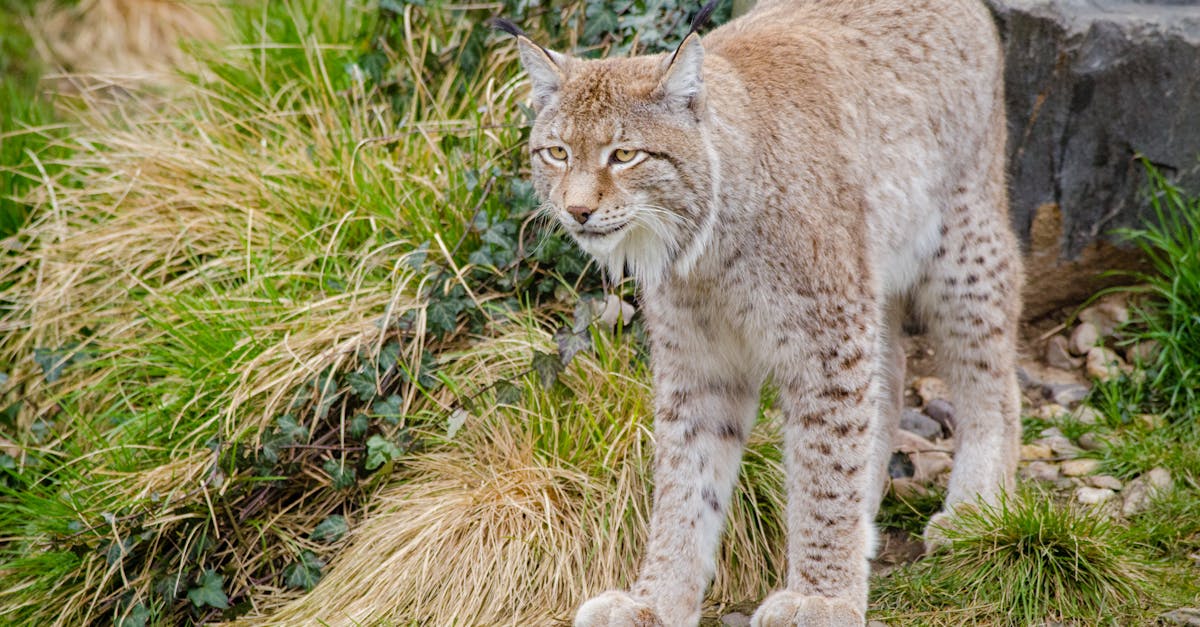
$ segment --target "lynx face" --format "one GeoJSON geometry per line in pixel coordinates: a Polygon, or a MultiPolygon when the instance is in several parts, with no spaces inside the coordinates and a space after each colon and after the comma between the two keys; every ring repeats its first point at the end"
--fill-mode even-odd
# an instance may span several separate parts
{"type": "Polygon", "coordinates": [[[616,278],[627,269],[645,283],[654,283],[683,251],[695,244],[712,202],[712,155],[700,124],[699,59],[686,85],[678,85],[683,59],[668,56],[596,61],[577,60],[535,49],[522,52],[543,63],[543,79],[549,76],[549,87],[535,91],[535,106],[539,109],[529,145],[534,183],[545,210],[616,278]]]}

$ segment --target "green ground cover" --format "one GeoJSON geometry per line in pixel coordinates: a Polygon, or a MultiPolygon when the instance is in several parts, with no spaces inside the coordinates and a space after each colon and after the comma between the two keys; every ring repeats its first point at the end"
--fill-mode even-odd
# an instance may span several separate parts
{"type": "MultiPolygon", "coordinates": [[[[529,122],[511,43],[485,29],[483,19],[501,11],[553,46],[594,54],[666,47],[686,29],[688,13],[671,2],[569,3],[553,8],[518,0],[477,7],[429,2],[335,3],[295,0],[230,4],[222,19],[229,41],[192,49],[200,63],[172,85],[58,95],[55,112],[37,91],[33,66],[4,65],[3,202],[13,236],[0,264],[0,393],[0,609],[11,624],[182,624],[227,620],[259,625],[307,619],[474,624],[565,618],[586,591],[620,584],[631,574],[647,516],[650,386],[639,322],[611,330],[591,324],[604,287],[581,253],[537,216],[522,149],[529,122]]],[[[1146,373],[1100,388],[1093,399],[1115,444],[1099,454],[1112,471],[1129,478],[1158,465],[1171,468],[1177,488],[1137,519],[1108,523],[1045,499],[1024,496],[964,527],[949,551],[875,582],[877,611],[893,625],[946,623],[940,616],[970,616],[976,624],[1007,624],[1012,606],[1024,617],[1144,619],[1198,592],[1183,574],[1200,545],[1195,376],[1199,359],[1196,203],[1159,182],[1167,229],[1130,234],[1159,258],[1161,274],[1141,278],[1153,293],[1129,335],[1153,337],[1164,347],[1146,373]],[[1130,416],[1151,411],[1167,415],[1169,427],[1145,432],[1130,416]],[[1000,583],[994,572],[1021,573],[1000,583]]],[[[762,597],[781,564],[780,468],[768,403],[747,457],[713,598],[732,602],[762,597]]],[[[16,13],[0,18],[4,51],[27,49],[16,13]]],[[[890,504],[889,524],[915,529],[914,512],[890,504]]]]}

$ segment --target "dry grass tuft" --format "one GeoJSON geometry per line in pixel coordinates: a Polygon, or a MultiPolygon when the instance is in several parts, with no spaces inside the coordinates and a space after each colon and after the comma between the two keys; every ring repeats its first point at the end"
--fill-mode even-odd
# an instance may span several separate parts
{"type": "Polygon", "coordinates": [[[179,46],[184,40],[214,42],[221,38],[220,22],[223,15],[216,3],[175,0],[83,0],[77,4],[62,7],[50,2],[42,3],[34,20],[38,46],[46,62],[76,74],[106,76],[124,81],[163,80],[169,77],[170,71],[184,66],[194,67],[193,59],[179,46]]]}
{"type": "MultiPolygon", "coordinates": [[[[564,388],[548,391],[535,388],[516,406],[492,406],[486,415],[472,417],[454,439],[405,461],[403,476],[371,501],[362,526],[352,531],[350,545],[332,561],[330,573],[311,594],[238,623],[248,625],[288,624],[318,619],[338,626],[394,621],[422,624],[539,624],[567,620],[579,602],[598,591],[629,584],[635,575],[649,513],[651,434],[647,428],[652,396],[646,370],[634,361],[630,342],[610,339],[595,356],[578,356],[563,377],[564,388]]],[[[775,446],[770,419],[753,433],[747,470],[736,496],[720,572],[710,597],[719,603],[759,598],[774,585],[784,547],[776,515],[782,502],[779,462],[767,452],[775,446]]],[[[552,343],[547,333],[528,327],[480,344],[461,356],[453,368],[480,383],[521,373],[531,349],[546,350],[552,343]]]]}

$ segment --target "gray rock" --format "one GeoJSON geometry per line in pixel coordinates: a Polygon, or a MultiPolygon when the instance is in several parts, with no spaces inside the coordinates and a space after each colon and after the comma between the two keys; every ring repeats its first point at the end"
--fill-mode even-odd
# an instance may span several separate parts
{"type": "Polygon", "coordinates": [[[751,624],[751,617],[741,612],[731,612],[721,617],[720,621],[722,626],[727,627],[749,627],[751,624]]]}
{"type": "Polygon", "coordinates": [[[1090,388],[1080,384],[1044,384],[1042,388],[1043,394],[1046,398],[1059,405],[1070,408],[1074,407],[1084,400],[1090,392],[1090,388]]]}
{"type": "Polygon", "coordinates": [[[1111,489],[1087,487],[1077,487],[1074,493],[1075,499],[1080,503],[1090,505],[1096,505],[1106,502],[1115,497],[1116,493],[1111,489]]]}
{"type": "Polygon", "coordinates": [[[1042,204],[1057,203],[1063,213],[1062,256],[1074,258],[1092,241],[1111,232],[1114,227],[1137,225],[1148,213],[1141,192],[1147,180],[1135,155],[1143,155],[1186,189],[1200,189],[1200,164],[1195,157],[1200,141],[1200,91],[1193,87],[1200,68],[1200,9],[1193,0],[988,0],[1004,41],[1009,132],[1011,218],[1021,237],[1027,242],[1033,213],[1042,204]]]}
{"type": "Polygon", "coordinates": [[[1179,625],[1187,627],[1200,627],[1200,608],[1181,608],[1164,614],[1160,617],[1167,625],[1179,625]]]}
{"type": "Polygon", "coordinates": [[[901,415],[900,423],[900,427],[905,430],[930,440],[941,438],[943,429],[940,423],[924,413],[918,410],[911,408],[906,408],[901,415]]]}
{"type": "Polygon", "coordinates": [[[1155,468],[1127,483],[1123,493],[1122,514],[1128,517],[1144,511],[1155,497],[1159,494],[1170,489],[1172,482],[1170,472],[1163,468],[1155,468]]]}
{"type": "Polygon", "coordinates": [[[1051,463],[1040,461],[1033,461],[1020,469],[1020,476],[1025,479],[1051,483],[1056,482],[1061,476],[1059,467],[1051,463]]]}
{"type": "Polygon", "coordinates": [[[1044,354],[1044,359],[1047,365],[1056,368],[1064,370],[1073,370],[1079,368],[1082,364],[1084,360],[1072,356],[1069,350],[1067,338],[1060,335],[1054,335],[1046,343],[1044,354]]]}
{"type": "Polygon", "coordinates": [[[1092,432],[1084,432],[1078,439],[1079,447],[1086,451],[1096,451],[1101,450],[1109,446],[1109,440],[1105,436],[1092,432]]]}
{"type": "Polygon", "coordinates": [[[944,434],[948,436],[953,434],[955,423],[955,413],[954,406],[948,401],[944,399],[934,399],[928,403],[924,410],[925,414],[941,425],[944,434]]]}
{"type": "Polygon", "coordinates": [[[1071,335],[1068,346],[1068,350],[1073,354],[1078,355],[1085,355],[1098,343],[1100,335],[1096,327],[1092,323],[1084,322],[1076,326],[1071,335]]]}

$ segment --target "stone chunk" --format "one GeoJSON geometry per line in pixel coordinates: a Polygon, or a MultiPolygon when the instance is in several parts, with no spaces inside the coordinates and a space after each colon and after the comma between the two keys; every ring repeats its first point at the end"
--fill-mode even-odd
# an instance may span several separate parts
{"type": "Polygon", "coordinates": [[[1019,475],[1023,478],[1029,480],[1034,480],[1049,483],[1055,483],[1060,477],[1060,470],[1058,466],[1054,464],[1042,461],[1034,461],[1021,468],[1019,475]]]}
{"type": "Polygon", "coordinates": [[[941,425],[944,434],[949,435],[953,434],[955,425],[955,414],[953,405],[949,401],[942,399],[933,399],[925,406],[924,413],[941,425]]]}
{"type": "Polygon", "coordinates": [[[1083,360],[1077,357],[1073,357],[1068,348],[1068,340],[1060,335],[1054,335],[1047,342],[1044,352],[1044,359],[1047,365],[1064,370],[1072,370],[1078,368],[1083,365],[1083,360]]]}
{"type": "Polygon", "coordinates": [[[1079,477],[1091,474],[1098,470],[1100,466],[1099,460],[1083,458],[1081,459],[1074,459],[1063,462],[1061,468],[1064,475],[1070,477],[1079,477]]]}
{"type": "Polygon", "coordinates": [[[1170,472],[1163,468],[1155,468],[1131,481],[1125,488],[1123,496],[1122,514],[1128,517],[1144,511],[1157,495],[1170,489],[1172,482],[1170,472]]]}
{"type": "Polygon", "coordinates": [[[1097,505],[1108,501],[1117,495],[1113,490],[1109,489],[1082,486],[1077,488],[1074,493],[1075,499],[1081,503],[1091,505],[1097,505]]]}
{"type": "Polygon", "coordinates": [[[949,399],[949,393],[946,385],[941,379],[934,377],[919,377],[913,381],[913,389],[921,400],[922,405],[927,405],[932,401],[936,399],[949,399]]]}
{"type": "Polygon", "coordinates": [[[1200,627],[1200,608],[1186,608],[1186,607],[1168,612],[1160,616],[1163,622],[1169,625],[1176,625],[1186,627],[1200,627]]]}
{"type": "Polygon", "coordinates": [[[1120,491],[1123,487],[1123,483],[1118,479],[1109,475],[1092,475],[1084,478],[1084,482],[1088,485],[1095,488],[1102,488],[1116,491],[1120,491]]]}
{"type": "Polygon", "coordinates": [[[1051,448],[1047,445],[1034,443],[1022,445],[1020,451],[1020,456],[1022,460],[1035,460],[1048,459],[1054,456],[1051,448]]]}
{"type": "Polygon", "coordinates": [[[929,416],[918,410],[911,408],[906,408],[901,415],[900,424],[900,428],[930,440],[942,437],[942,425],[929,416]]]}
{"type": "Polygon", "coordinates": [[[1096,345],[1099,340],[1099,333],[1095,326],[1089,323],[1085,322],[1076,326],[1071,335],[1068,347],[1070,352],[1075,355],[1085,355],[1096,345]]]}
{"type": "Polygon", "coordinates": [[[1090,392],[1090,387],[1078,384],[1045,384],[1042,389],[1044,395],[1058,405],[1068,407],[1074,407],[1084,400],[1090,392]]]}
{"type": "Polygon", "coordinates": [[[1086,371],[1089,377],[1101,381],[1107,381],[1118,376],[1123,372],[1131,370],[1114,351],[1104,347],[1097,346],[1087,352],[1086,371]]]}

